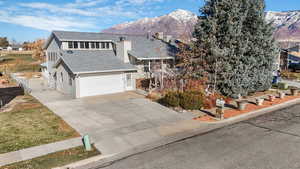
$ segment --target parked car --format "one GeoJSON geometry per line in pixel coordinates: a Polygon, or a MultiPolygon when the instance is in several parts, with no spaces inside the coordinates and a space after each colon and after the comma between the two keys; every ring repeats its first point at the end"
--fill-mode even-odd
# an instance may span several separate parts
{"type": "Polygon", "coordinates": [[[300,63],[293,63],[289,64],[289,67],[288,68],[293,72],[295,72],[300,71],[300,63]]]}

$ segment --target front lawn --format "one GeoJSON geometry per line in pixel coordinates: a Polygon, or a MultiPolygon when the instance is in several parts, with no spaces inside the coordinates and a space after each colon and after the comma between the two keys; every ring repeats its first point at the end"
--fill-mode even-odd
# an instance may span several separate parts
{"type": "Polygon", "coordinates": [[[86,159],[101,154],[94,148],[94,146],[92,151],[85,151],[83,146],[78,147],[74,148],[71,149],[58,152],[43,156],[29,160],[20,162],[5,166],[1,167],[0,168],[1,169],[50,169],[56,167],[63,166],[71,163],[74,162],[86,159]]]}
{"type": "Polygon", "coordinates": [[[8,104],[5,109],[1,110],[0,115],[0,154],[18,150],[30,147],[54,142],[76,137],[80,135],[61,119],[30,95],[16,97],[13,101],[8,104]]]}

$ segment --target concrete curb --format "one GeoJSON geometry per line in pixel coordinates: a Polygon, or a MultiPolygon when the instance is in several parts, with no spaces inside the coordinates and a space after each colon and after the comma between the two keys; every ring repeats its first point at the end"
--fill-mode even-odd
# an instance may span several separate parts
{"type": "Polygon", "coordinates": [[[230,125],[256,117],[275,111],[283,109],[300,103],[300,98],[298,99],[291,100],[281,104],[275,105],[271,107],[265,108],[228,119],[222,121],[216,122],[198,122],[202,124],[206,123],[206,125],[195,128],[188,131],[184,131],[170,136],[166,136],[161,139],[146,145],[138,146],[127,151],[122,153],[109,156],[98,156],[84,160],[73,163],[62,167],[58,167],[54,169],[91,169],[102,168],[110,165],[117,161],[128,158],[128,157],[148,151],[176,142],[191,138],[198,135],[202,135],[207,133],[221,128],[230,125]]]}

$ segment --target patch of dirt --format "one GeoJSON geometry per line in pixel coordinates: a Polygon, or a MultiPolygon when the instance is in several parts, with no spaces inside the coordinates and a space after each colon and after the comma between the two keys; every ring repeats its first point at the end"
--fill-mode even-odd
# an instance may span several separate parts
{"type": "Polygon", "coordinates": [[[19,96],[17,97],[9,103],[0,109],[0,113],[7,112],[11,111],[19,105],[27,102],[27,100],[23,97],[25,96],[19,96]]]}

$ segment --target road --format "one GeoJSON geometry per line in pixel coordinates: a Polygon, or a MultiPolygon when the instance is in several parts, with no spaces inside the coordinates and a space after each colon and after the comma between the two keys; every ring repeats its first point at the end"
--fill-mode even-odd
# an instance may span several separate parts
{"type": "Polygon", "coordinates": [[[278,111],[253,119],[232,125],[215,131],[178,142],[165,146],[140,154],[132,156],[116,162],[111,165],[103,169],[300,169],[300,104],[283,110],[278,111]]]}

